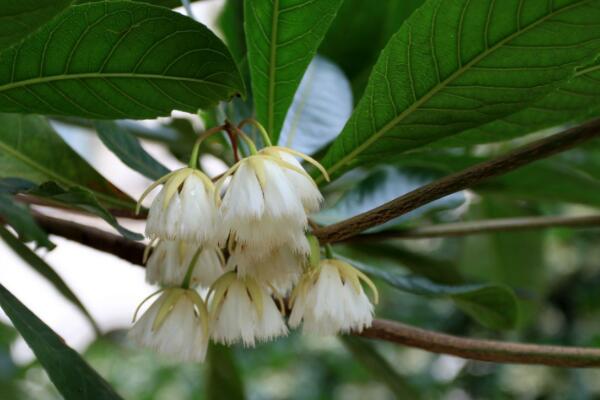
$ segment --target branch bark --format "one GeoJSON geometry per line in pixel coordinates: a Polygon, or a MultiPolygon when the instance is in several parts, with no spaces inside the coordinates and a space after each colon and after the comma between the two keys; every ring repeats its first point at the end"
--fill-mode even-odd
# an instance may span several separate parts
{"type": "Polygon", "coordinates": [[[600,215],[586,215],[584,216],[543,216],[512,218],[503,218],[484,220],[443,224],[389,231],[356,235],[346,239],[346,241],[355,242],[395,239],[414,239],[444,237],[453,237],[492,232],[500,232],[524,230],[529,230],[541,228],[564,227],[600,227],[600,215]]]}
{"type": "MultiPolygon", "coordinates": [[[[363,337],[382,340],[422,349],[426,351],[442,354],[448,354],[468,359],[502,363],[534,364],[564,367],[600,367],[600,349],[538,345],[482,340],[458,337],[430,331],[388,320],[375,320],[372,326],[358,335],[363,337]]],[[[51,234],[58,235],[101,251],[113,254],[134,264],[142,265],[144,245],[104,231],[69,221],[46,216],[38,213],[35,217],[37,222],[51,234]]]]}
{"type": "Polygon", "coordinates": [[[525,165],[566,150],[600,135],[600,119],[596,119],[589,122],[518,148],[504,155],[473,166],[430,183],[371,210],[335,224],[323,227],[312,232],[319,238],[321,243],[329,243],[342,241],[368,229],[400,216],[433,201],[455,192],[466,189],[482,182],[487,179],[505,174],[525,165]]]}
{"type": "Polygon", "coordinates": [[[429,331],[393,321],[385,320],[375,320],[372,326],[362,332],[360,336],[375,339],[384,340],[441,354],[448,354],[467,359],[500,363],[507,363],[530,364],[579,368],[600,366],[600,349],[591,348],[538,345],[466,338],[429,331]]]}

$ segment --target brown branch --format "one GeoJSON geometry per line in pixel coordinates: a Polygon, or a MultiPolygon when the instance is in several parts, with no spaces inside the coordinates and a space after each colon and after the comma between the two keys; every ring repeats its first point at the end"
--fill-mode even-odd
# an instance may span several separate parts
{"type": "Polygon", "coordinates": [[[595,119],[585,124],[578,126],[518,148],[504,155],[473,166],[430,183],[382,205],[374,209],[340,222],[319,229],[313,232],[322,243],[328,243],[342,241],[370,228],[384,223],[440,198],[458,191],[466,189],[482,182],[487,179],[505,174],[534,161],[542,159],[566,150],[600,135],[600,119],[595,119]]]}
{"type": "Polygon", "coordinates": [[[364,337],[388,341],[422,349],[433,353],[448,354],[467,359],[503,363],[532,364],[565,367],[600,367],[600,349],[592,348],[554,346],[548,345],[538,345],[465,338],[429,331],[393,321],[385,320],[375,320],[371,327],[363,331],[360,335],[364,337]]]}
{"type": "Polygon", "coordinates": [[[134,264],[143,265],[143,253],[145,247],[143,243],[133,241],[97,228],[90,227],[77,223],[44,215],[39,213],[34,213],[34,217],[37,223],[48,233],[66,238],[87,246],[119,257],[134,264]]]}
{"type": "Polygon", "coordinates": [[[540,228],[567,227],[600,227],[600,215],[588,215],[584,216],[543,216],[512,218],[503,218],[463,222],[451,223],[389,231],[356,235],[346,239],[346,241],[356,242],[395,239],[412,239],[461,236],[484,233],[539,229],[540,228]]]}
{"type": "MultiPolygon", "coordinates": [[[[375,320],[373,326],[363,331],[360,336],[388,341],[422,349],[430,352],[453,355],[467,359],[504,363],[534,364],[567,367],[591,367],[600,366],[600,349],[538,345],[492,341],[464,338],[438,333],[387,320],[375,320]]],[[[38,223],[51,234],[58,235],[93,248],[113,254],[134,264],[142,265],[144,245],[101,230],[72,222],[46,216],[37,213],[35,217],[38,223]]]]}

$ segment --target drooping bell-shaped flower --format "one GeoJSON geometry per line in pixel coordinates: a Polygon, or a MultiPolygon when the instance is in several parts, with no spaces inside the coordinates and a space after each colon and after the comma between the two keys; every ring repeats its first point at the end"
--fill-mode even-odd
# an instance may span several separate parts
{"type": "Polygon", "coordinates": [[[365,328],[371,326],[373,317],[373,306],[364,292],[361,281],[365,282],[372,290],[374,295],[374,302],[377,303],[378,295],[376,287],[368,277],[347,263],[336,259],[325,259],[320,261],[318,267],[309,268],[301,278],[291,295],[291,304],[292,310],[288,322],[291,327],[298,327],[302,322],[304,332],[325,335],[331,335],[339,333],[360,332],[365,328]]]}
{"type": "Polygon", "coordinates": [[[150,348],[160,353],[181,361],[204,361],[209,339],[209,322],[208,313],[204,302],[195,290],[179,288],[171,288],[163,291],[160,296],[137,321],[129,332],[129,336],[138,346],[150,348]]]}
{"type": "Polygon", "coordinates": [[[212,330],[212,337],[214,341],[226,344],[241,342],[246,346],[254,346],[256,341],[267,341],[279,336],[287,335],[288,331],[280,311],[266,288],[251,277],[239,278],[235,272],[228,272],[218,279],[210,290],[208,297],[210,299],[209,306],[212,330]]]}
{"type": "Polygon", "coordinates": [[[211,245],[196,245],[190,242],[161,240],[154,247],[146,264],[146,279],[148,283],[164,285],[165,286],[176,286],[181,285],[193,259],[197,251],[200,251],[193,267],[190,283],[193,286],[199,285],[208,288],[222,275],[225,270],[224,258],[222,252],[217,246],[211,245]]]}
{"type": "Polygon", "coordinates": [[[265,250],[286,244],[300,254],[306,254],[308,247],[304,235],[308,222],[307,212],[317,211],[322,197],[315,183],[293,156],[298,155],[315,165],[328,177],[321,165],[310,157],[286,148],[270,146],[238,162],[223,175],[216,184],[218,192],[227,177],[233,176],[225,192],[220,209],[226,230],[232,234],[238,242],[247,244],[251,247],[261,247],[265,250]]]}
{"type": "Polygon", "coordinates": [[[218,218],[218,207],[216,203],[215,187],[211,180],[203,173],[196,169],[186,167],[170,173],[150,185],[141,197],[138,203],[138,207],[147,194],[159,185],[164,183],[163,187],[152,203],[149,212],[146,227],[146,235],[152,239],[158,238],[162,239],[192,242],[198,244],[210,243],[215,244],[223,240],[218,218]]]}
{"type": "Polygon", "coordinates": [[[258,283],[266,285],[280,295],[284,295],[292,289],[300,277],[305,258],[296,254],[287,246],[278,247],[265,253],[257,253],[252,247],[244,246],[239,246],[231,252],[227,265],[227,269],[237,271],[238,276],[254,278],[258,283]]]}

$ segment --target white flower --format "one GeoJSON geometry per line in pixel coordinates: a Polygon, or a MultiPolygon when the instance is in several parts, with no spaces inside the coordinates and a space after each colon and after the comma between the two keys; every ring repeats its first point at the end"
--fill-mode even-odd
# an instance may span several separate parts
{"type": "Polygon", "coordinates": [[[254,278],[257,282],[265,284],[272,288],[280,295],[285,295],[297,282],[301,274],[304,261],[304,257],[299,256],[286,246],[276,248],[271,251],[263,253],[253,251],[252,247],[242,246],[238,246],[230,255],[227,269],[232,270],[236,269],[238,276],[243,277],[248,276],[254,278]]]}
{"type": "Polygon", "coordinates": [[[191,277],[191,285],[199,285],[204,287],[208,287],[213,284],[216,279],[222,275],[225,269],[223,255],[220,249],[213,245],[196,245],[187,242],[177,241],[162,240],[154,247],[146,264],[146,282],[153,284],[159,284],[167,286],[176,286],[181,285],[196,252],[200,249],[200,253],[197,258],[195,264],[191,277]]]}
{"type": "MultiPolygon", "coordinates": [[[[319,211],[323,199],[322,195],[314,181],[309,177],[296,171],[303,170],[303,167],[294,155],[295,154],[301,157],[305,156],[297,152],[290,152],[290,149],[286,149],[281,147],[273,146],[261,150],[261,153],[277,157],[295,168],[294,170],[288,168],[284,171],[287,177],[290,181],[298,194],[307,213],[313,213],[319,211]]],[[[323,174],[327,177],[326,173],[323,174]]]]}
{"type": "Polygon", "coordinates": [[[208,314],[204,303],[196,291],[188,289],[172,288],[163,291],[159,298],[155,301],[136,323],[130,331],[129,336],[137,345],[150,348],[158,352],[182,361],[204,361],[209,338],[208,314]]]}
{"type": "Polygon", "coordinates": [[[253,247],[261,246],[267,249],[288,243],[297,253],[304,254],[309,250],[303,235],[308,223],[307,213],[318,210],[322,197],[315,183],[293,156],[298,155],[317,166],[327,176],[325,170],[313,159],[295,151],[281,147],[271,146],[240,161],[227,171],[216,184],[217,192],[229,176],[233,175],[224,195],[220,209],[226,230],[232,233],[237,241],[253,247]]]}
{"type": "Polygon", "coordinates": [[[242,341],[245,346],[254,346],[256,341],[267,341],[279,336],[286,335],[288,331],[281,314],[267,290],[250,277],[240,278],[233,272],[229,272],[217,280],[211,289],[207,298],[213,295],[209,305],[212,325],[212,339],[223,344],[230,344],[242,341]]]}
{"type": "Polygon", "coordinates": [[[152,239],[156,238],[185,241],[201,244],[208,243],[216,243],[223,240],[222,233],[219,228],[218,209],[215,199],[215,187],[211,180],[200,171],[190,168],[183,168],[166,175],[148,187],[138,202],[138,208],[145,196],[157,186],[164,182],[164,186],[153,201],[149,211],[146,228],[146,235],[152,239]]]}
{"type": "Polygon", "coordinates": [[[308,270],[294,290],[291,297],[292,310],[288,321],[291,327],[297,327],[303,321],[303,330],[308,333],[328,335],[353,331],[359,332],[372,324],[373,314],[373,306],[366,295],[361,285],[361,280],[371,287],[377,304],[377,289],[368,277],[348,264],[339,260],[331,259],[321,260],[319,267],[308,270]]]}

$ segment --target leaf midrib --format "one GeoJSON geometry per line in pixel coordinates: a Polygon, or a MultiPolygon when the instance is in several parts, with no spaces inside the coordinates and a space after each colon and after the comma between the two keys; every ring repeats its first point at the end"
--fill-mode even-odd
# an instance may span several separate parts
{"type": "Polygon", "coordinates": [[[232,89],[230,86],[214,82],[196,78],[182,77],[152,74],[128,73],[109,73],[95,72],[93,73],[87,73],[69,74],[55,75],[43,77],[39,77],[13,82],[8,83],[0,86],[0,92],[27,86],[67,80],[88,79],[130,78],[139,79],[162,80],[199,83],[232,89]]]}
{"type": "MultiPolygon", "coordinates": [[[[585,1],[575,3],[557,10],[547,15],[535,22],[508,36],[483,52],[472,60],[465,64],[443,81],[434,86],[431,90],[403,112],[389,122],[373,135],[371,136],[354,150],[334,164],[327,172],[331,175],[368,147],[382,136],[393,128],[408,115],[425,103],[432,97],[446,87],[449,83],[463,75],[472,66],[494,52],[508,42],[549,19],[561,14],[561,13],[591,1],[592,0],[583,0],[585,1]]],[[[322,182],[323,177],[321,176],[315,180],[318,183],[322,182]]]]}
{"type": "Polygon", "coordinates": [[[279,18],[279,0],[273,0],[273,14],[271,24],[271,47],[269,63],[269,94],[267,100],[267,131],[273,136],[274,122],[274,109],[275,101],[274,103],[275,91],[275,69],[277,49],[278,22],[279,18]]]}
{"type": "MultiPolygon", "coordinates": [[[[11,155],[36,170],[69,187],[81,187],[82,185],[63,177],[48,169],[47,169],[30,158],[26,156],[9,146],[5,143],[0,141],[0,149],[11,155]]],[[[96,197],[103,200],[107,203],[123,207],[123,206],[129,209],[133,208],[133,204],[99,192],[89,189],[87,189],[93,192],[96,197]]]]}

